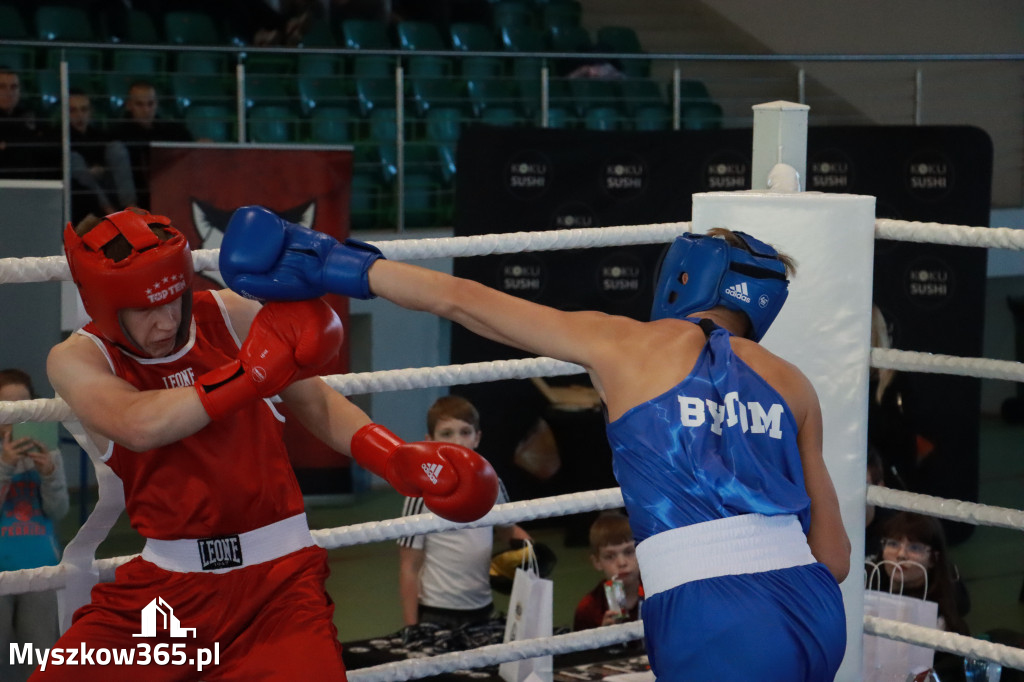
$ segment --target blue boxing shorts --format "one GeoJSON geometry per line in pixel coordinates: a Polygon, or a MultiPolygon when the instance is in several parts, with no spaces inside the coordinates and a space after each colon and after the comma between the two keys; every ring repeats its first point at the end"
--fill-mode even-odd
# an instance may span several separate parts
{"type": "Polygon", "coordinates": [[[744,515],[684,527],[650,537],[637,548],[647,597],[641,609],[650,664],[659,682],[717,682],[747,680],[762,682],[825,682],[833,680],[845,654],[846,630],[844,606],[838,584],[825,566],[813,560],[798,522],[793,516],[744,515]]]}

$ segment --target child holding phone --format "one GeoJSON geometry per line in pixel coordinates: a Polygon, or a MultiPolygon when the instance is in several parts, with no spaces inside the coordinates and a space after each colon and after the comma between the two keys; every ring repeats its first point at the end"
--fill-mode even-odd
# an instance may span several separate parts
{"type": "MultiPolygon", "coordinates": [[[[40,429],[34,424],[0,425],[3,446],[0,455],[0,570],[7,571],[58,564],[61,554],[53,523],[65,515],[70,505],[61,455],[56,450],[52,427],[40,429]]],[[[52,647],[58,638],[57,600],[53,591],[0,595],[0,647],[7,653],[11,643],[23,644],[32,643],[39,649],[52,647]]],[[[19,369],[0,370],[0,401],[28,400],[35,397],[30,377],[19,369]]],[[[25,681],[33,670],[31,665],[12,665],[7,655],[0,656],[0,680],[25,681]]]]}

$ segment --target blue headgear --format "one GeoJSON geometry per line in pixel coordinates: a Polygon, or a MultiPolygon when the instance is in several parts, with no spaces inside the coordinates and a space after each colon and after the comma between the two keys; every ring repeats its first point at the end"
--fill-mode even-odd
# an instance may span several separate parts
{"type": "Polygon", "coordinates": [[[785,267],[774,248],[742,232],[732,232],[743,242],[743,247],[733,247],[723,239],[689,233],[677,237],[668,250],[661,265],[650,319],[674,318],[681,319],[692,313],[707,310],[719,305],[745,313],[752,323],[749,338],[758,341],[763,337],[781,309],[788,295],[788,284],[785,267]]]}

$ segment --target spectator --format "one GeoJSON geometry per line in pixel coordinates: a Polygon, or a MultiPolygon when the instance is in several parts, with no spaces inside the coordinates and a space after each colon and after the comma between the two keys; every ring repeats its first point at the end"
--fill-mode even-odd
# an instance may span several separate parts
{"type": "Polygon", "coordinates": [[[88,214],[105,215],[137,203],[137,199],[129,154],[124,143],[115,139],[92,123],[90,97],[82,90],[71,90],[68,102],[71,151],[70,160],[72,179],[78,186],[73,194],[72,221],[77,223],[88,214]]]}
{"type": "MultiPolygon", "coordinates": [[[[49,451],[43,443],[31,437],[14,437],[12,425],[0,425],[3,452],[0,456],[0,570],[7,571],[54,565],[60,561],[60,551],[53,523],[67,514],[69,502],[62,459],[58,451],[49,451]]],[[[11,644],[31,644],[39,650],[53,647],[59,635],[56,594],[53,590],[0,596],[0,681],[13,682],[26,681],[33,668],[30,664],[16,665],[8,656],[11,644]]],[[[36,397],[28,374],[18,369],[0,370],[0,401],[28,400],[36,397]]]]}
{"type": "MultiPolygon", "coordinates": [[[[506,548],[512,539],[529,539],[528,534],[516,525],[464,529],[401,538],[398,542],[400,567],[399,584],[403,623],[409,637],[417,624],[430,623],[451,627],[489,620],[493,609],[489,572],[495,539],[499,547],[506,548]]],[[[479,414],[475,407],[463,397],[449,395],[438,399],[427,411],[427,440],[457,444],[476,450],[481,440],[479,414]]],[[[403,506],[403,517],[426,512],[422,500],[409,498],[403,506]]],[[[507,494],[501,485],[497,503],[508,502],[507,494]]]]}
{"type": "Polygon", "coordinates": [[[21,79],[18,73],[6,66],[0,66],[0,177],[11,178],[31,178],[52,177],[59,166],[52,154],[40,154],[45,150],[47,140],[34,112],[21,101],[21,79]]]}
{"type": "Polygon", "coordinates": [[[643,595],[634,539],[626,516],[618,512],[600,515],[590,527],[590,557],[594,567],[605,576],[593,589],[581,599],[575,610],[573,630],[583,630],[618,623],[638,620],[643,595]],[[609,602],[609,594],[623,600],[612,607],[609,602]],[[612,585],[617,580],[623,589],[619,595],[612,585]]]}
{"type": "Polygon", "coordinates": [[[159,106],[156,88],[152,83],[145,81],[136,81],[130,86],[124,107],[127,114],[126,118],[113,128],[112,136],[116,139],[123,141],[129,151],[139,206],[146,208],[150,206],[149,180],[151,171],[150,154],[150,143],[155,141],[184,142],[192,141],[193,137],[187,127],[179,122],[161,118],[158,112],[159,106]]]}
{"type": "MultiPolygon", "coordinates": [[[[969,628],[964,618],[970,609],[970,597],[948,553],[946,538],[941,524],[936,518],[908,512],[900,512],[893,515],[882,527],[882,559],[886,561],[881,589],[929,600],[938,603],[938,627],[947,631],[969,636],[969,628]]],[[[934,668],[943,682],[955,682],[964,678],[962,657],[937,651],[934,668]]]]}

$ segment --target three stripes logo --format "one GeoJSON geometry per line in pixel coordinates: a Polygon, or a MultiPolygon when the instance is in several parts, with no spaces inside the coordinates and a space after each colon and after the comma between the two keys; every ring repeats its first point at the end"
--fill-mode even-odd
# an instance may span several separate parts
{"type": "Polygon", "coordinates": [[[724,293],[745,303],[750,303],[750,299],[746,282],[742,282],[725,289],[724,293]]]}
{"type": "Polygon", "coordinates": [[[431,482],[436,485],[438,482],[438,477],[444,465],[439,464],[435,464],[423,463],[421,467],[431,482]]]}

